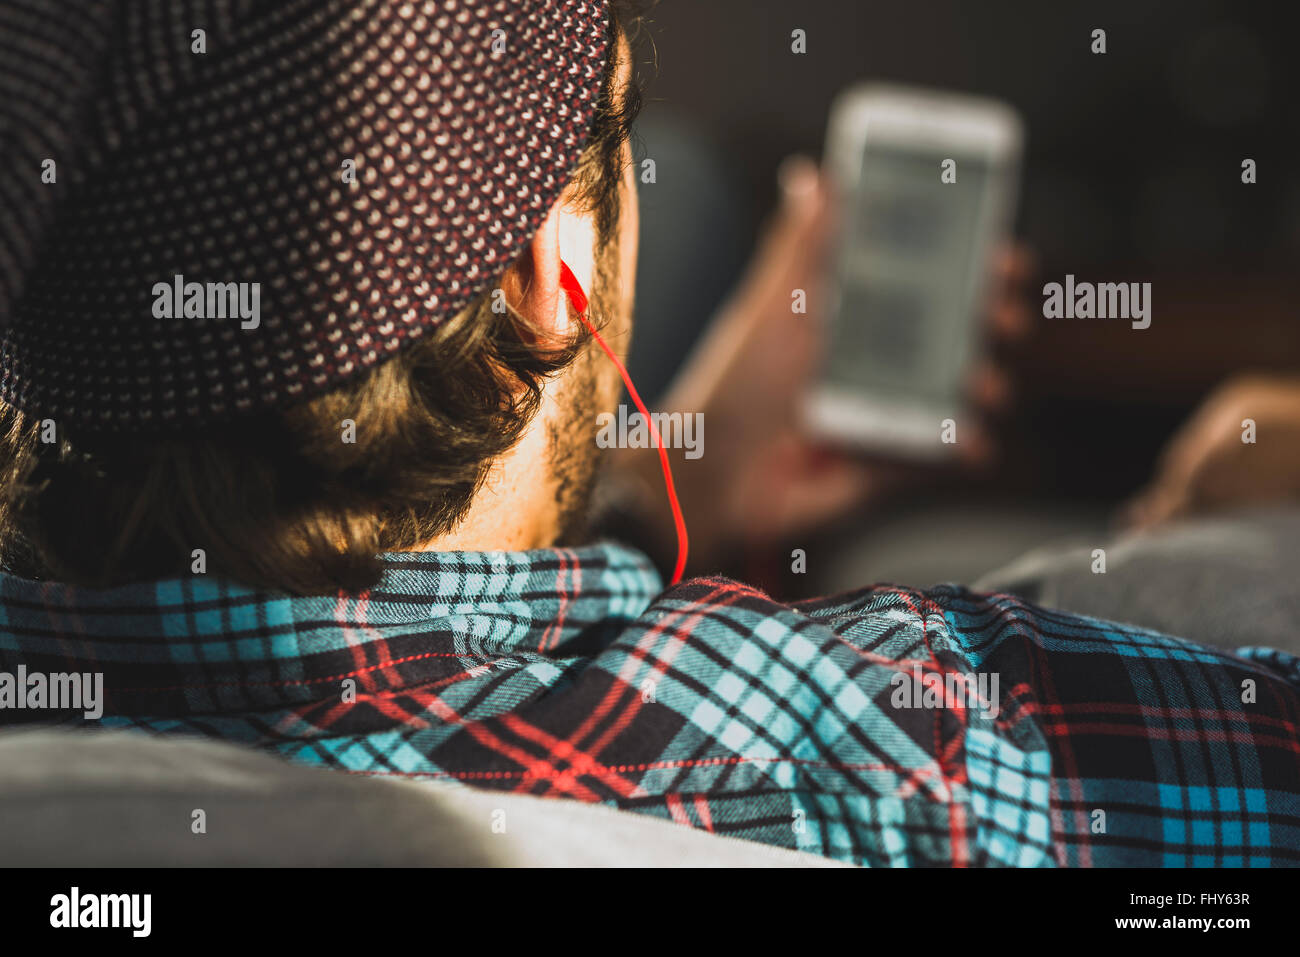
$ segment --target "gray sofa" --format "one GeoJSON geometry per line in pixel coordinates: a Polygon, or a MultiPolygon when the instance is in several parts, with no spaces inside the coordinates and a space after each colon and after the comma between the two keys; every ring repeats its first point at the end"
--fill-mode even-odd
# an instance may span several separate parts
{"type": "Polygon", "coordinates": [[[40,729],[0,731],[0,866],[619,866],[792,867],[839,866],[823,858],[711,834],[650,817],[577,802],[481,791],[453,784],[370,778],[295,766],[269,755],[225,743],[123,732],[40,729]],[[195,833],[196,811],[202,811],[204,833],[195,833]]]}

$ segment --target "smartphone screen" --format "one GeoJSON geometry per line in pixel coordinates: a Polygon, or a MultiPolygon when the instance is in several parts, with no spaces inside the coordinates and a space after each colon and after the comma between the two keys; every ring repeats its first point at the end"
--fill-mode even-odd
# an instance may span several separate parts
{"type": "Polygon", "coordinates": [[[895,403],[904,399],[951,415],[963,399],[966,370],[973,344],[978,303],[989,258],[992,168],[988,158],[977,155],[945,156],[942,152],[910,148],[894,143],[872,143],[869,135],[844,223],[831,312],[830,337],[823,380],[829,386],[860,393],[881,393],[895,403]],[[954,182],[943,182],[941,163],[954,158],[954,182]]]}

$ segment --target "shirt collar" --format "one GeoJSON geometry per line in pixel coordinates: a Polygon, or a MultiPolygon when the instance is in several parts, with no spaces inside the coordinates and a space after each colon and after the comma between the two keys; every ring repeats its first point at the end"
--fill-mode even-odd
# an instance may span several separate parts
{"type": "MultiPolygon", "coordinates": [[[[427,645],[451,656],[490,657],[540,653],[555,657],[579,654],[644,612],[663,585],[649,558],[637,551],[612,542],[575,548],[505,552],[432,552],[384,554],[382,580],[371,590],[355,595],[299,597],[261,591],[202,575],[97,590],[0,574],[0,671],[24,661],[32,671],[105,672],[105,688],[119,713],[149,704],[129,694],[129,703],[113,688],[145,691],[169,680],[182,687],[228,687],[236,690],[218,696],[220,710],[251,705],[238,686],[252,683],[265,688],[290,675],[289,685],[314,669],[303,662],[345,657],[358,662],[385,662],[427,645]]],[[[311,701],[310,688],[286,688],[274,701],[311,701]]],[[[380,683],[399,688],[411,675],[387,667],[380,683]]],[[[254,697],[268,705],[265,692],[254,697]]]]}

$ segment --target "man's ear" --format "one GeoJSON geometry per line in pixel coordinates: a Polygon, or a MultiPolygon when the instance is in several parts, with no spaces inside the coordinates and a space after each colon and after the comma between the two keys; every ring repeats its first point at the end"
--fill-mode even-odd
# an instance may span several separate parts
{"type": "Polygon", "coordinates": [[[502,278],[502,288],[507,302],[511,304],[525,321],[519,331],[525,342],[542,346],[549,342],[560,343],[568,332],[568,310],[560,308],[563,294],[560,279],[559,205],[555,205],[531,240],[502,278]]]}

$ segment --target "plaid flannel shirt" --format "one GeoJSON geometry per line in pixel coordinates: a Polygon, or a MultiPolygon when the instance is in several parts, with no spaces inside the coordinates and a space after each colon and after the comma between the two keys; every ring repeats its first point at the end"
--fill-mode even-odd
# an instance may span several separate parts
{"type": "MultiPolygon", "coordinates": [[[[871,865],[1264,865],[1300,863],[1300,658],[1259,648],[1228,654],[1141,629],[1042,609],[1006,595],[975,594],[954,585],[922,590],[883,586],[787,606],[730,579],[699,578],[665,590],[647,558],[630,548],[604,544],[573,550],[388,555],[382,583],[365,594],[318,599],[269,595],[201,576],[97,591],[0,575],[0,672],[103,672],[106,726],[205,735],[261,747],[298,762],[364,774],[412,776],[612,805],[712,831],[871,865]]],[[[0,723],[51,717],[7,708],[0,723]]]]}

